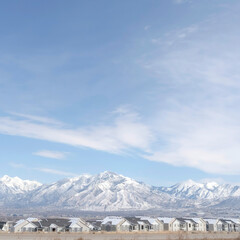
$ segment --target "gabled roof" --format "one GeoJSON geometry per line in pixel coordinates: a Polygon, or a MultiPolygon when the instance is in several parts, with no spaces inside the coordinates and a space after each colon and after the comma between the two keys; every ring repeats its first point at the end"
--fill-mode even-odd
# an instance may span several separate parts
{"type": "Polygon", "coordinates": [[[228,219],[224,221],[227,223],[230,224],[237,224],[233,221],[228,219]]]}
{"type": "Polygon", "coordinates": [[[41,228],[42,227],[40,221],[34,221],[30,222],[29,220],[29,222],[34,224],[37,228],[41,228]]]}
{"type": "Polygon", "coordinates": [[[41,219],[40,222],[43,228],[44,227],[50,227],[51,224],[54,224],[58,226],[59,227],[69,227],[71,223],[69,220],[70,219],[54,218],[47,218],[45,219],[41,219]]]}
{"type": "Polygon", "coordinates": [[[117,225],[122,221],[123,221],[123,218],[121,217],[120,217],[111,216],[107,217],[102,220],[102,224],[106,224],[117,225]]]}
{"type": "Polygon", "coordinates": [[[14,226],[15,227],[17,227],[21,224],[25,222],[29,222],[28,221],[24,219],[19,219],[21,220],[18,220],[14,226]]]}
{"type": "Polygon", "coordinates": [[[84,226],[89,227],[85,221],[79,218],[74,218],[70,219],[70,227],[69,225],[70,228],[74,226],[76,223],[80,228],[82,225],[86,225],[84,226]]]}
{"type": "Polygon", "coordinates": [[[90,224],[94,227],[98,229],[99,228],[101,228],[102,220],[87,220],[86,222],[90,224]]]}
{"type": "Polygon", "coordinates": [[[220,221],[224,224],[228,224],[225,219],[218,219],[217,223],[218,222],[220,221]]]}
{"type": "Polygon", "coordinates": [[[201,218],[192,218],[192,220],[193,220],[197,223],[199,223],[201,220],[201,218]]]}
{"type": "Polygon", "coordinates": [[[15,228],[24,223],[25,223],[23,226],[23,227],[28,224],[31,224],[35,227],[41,227],[40,223],[38,222],[40,221],[31,221],[23,219],[19,219],[21,220],[18,220],[14,226],[15,228]]]}
{"type": "Polygon", "coordinates": [[[158,224],[159,224],[159,221],[157,221],[158,219],[157,218],[147,217],[140,217],[141,220],[147,220],[151,225],[158,224]]]}
{"type": "Polygon", "coordinates": [[[190,218],[183,218],[185,222],[195,224],[196,224],[198,223],[194,220],[190,218]]]}
{"type": "Polygon", "coordinates": [[[182,218],[176,218],[174,219],[180,222],[180,223],[185,224],[186,223],[184,219],[182,218]]]}
{"type": "Polygon", "coordinates": [[[151,225],[151,223],[147,220],[135,217],[125,217],[125,218],[130,224],[135,225],[139,225],[139,224],[143,225],[144,224],[151,225]]]}
{"type": "Polygon", "coordinates": [[[183,224],[186,223],[198,224],[192,219],[190,218],[175,218],[175,220],[176,220],[183,224]]]}
{"type": "Polygon", "coordinates": [[[236,218],[231,218],[230,220],[237,224],[239,224],[240,223],[240,219],[236,218]]]}

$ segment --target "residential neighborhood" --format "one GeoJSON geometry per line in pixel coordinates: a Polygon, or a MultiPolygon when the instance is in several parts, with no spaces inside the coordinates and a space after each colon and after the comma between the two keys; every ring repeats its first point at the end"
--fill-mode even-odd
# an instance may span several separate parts
{"type": "Polygon", "coordinates": [[[112,216],[108,216],[102,219],[86,220],[82,218],[34,218],[20,219],[16,221],[0,221],[0,231],[20,233],[24,232],[80,232],[84,233],[95,232],[167,232],[165,231],[174,232],[182,231],[185,232],[240,232],[240,219],[228,219],[220,218],[216,219],[200,218],[180,218],[158,217],[138,216],[130,217],[112,216]]]}

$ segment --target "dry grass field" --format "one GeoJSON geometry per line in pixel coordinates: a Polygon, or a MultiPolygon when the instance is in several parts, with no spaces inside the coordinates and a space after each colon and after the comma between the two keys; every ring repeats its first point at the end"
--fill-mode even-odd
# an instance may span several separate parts
{"type": "Polygon", "coordinates": [[[189,240],[206,240],[210,239],[217,240],[232,240],[230,239],[240,240],[240,233],[180,233],[182,232],[174,233],[169,233],[163,232],[165,233],[98,233],[94,234],[90,233],[89,234],[77,233],[22,233],[0,233],[0,239],[3,240],[189,240]]]}

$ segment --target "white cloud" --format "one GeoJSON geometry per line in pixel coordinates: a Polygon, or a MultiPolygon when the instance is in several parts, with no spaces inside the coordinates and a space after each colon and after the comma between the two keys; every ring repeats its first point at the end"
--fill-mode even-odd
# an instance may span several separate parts
{"type": "Polygon", "coordinates": [[[220,174],[240,174],[240,123],[239,103],[240,97],[240,63],[239,65],[240,53],[236,51],[240,38],[240,31],[238,25],[240,18],[237,12],[239,6],[229,12],[217,15],[209,19],[198,24],[171,32],[156,39],[153,45],[154,50],[145,57],[143,63],[147,70],[157,78],[162,86],[166,86],[165,104],[163,108],[157,110],[154,126],[156,135],[159,137],[159,143],[152,147],[152,154],[144,155],[148,160],[163,162],[176,166],[182,166],[193,167],[209,173],[220,174]]]}
{"type": "Polygon", "coordinates": [[[60,125],[60,126],[64,124],[63,123],[54,119],[45,117],[38,116],[27,114],[18,113],[14,112],[10,112],[11,115],[13,115],[24,118],[25,119],[32,120],[36,122],[49,124],[60,125]]]}
{"type": "Polygon", "coordinates": [[[66,157],[66,153],[65,152],[51,151],[47,150],[43,150],[41,151],[40,151],[33,153],[35,155],[47,158],[59,159],[60,160],[64,159],[66,157]]]}
{"type": "Polygon", "coordinates": [[[233,116],[223,115],[213,110],[209,111],[205,111],[201,110],[197,111],[190,109],[187,110],[183,108],[173,112],[164,112],[159,120],[158,134],[165,143],[165,146],[160,146],[160,150],[155,149],[150,155],[143,156],[149,160],[163,162],[176,166],[182,166],[193,167],[209,173],[220,174],[240,174],[240,160],[239,162],[240,152],[239,148],[240,144],[240,127],[238,122],[240,118],[238,115],[238,120],[231,117],[233,116]]]}
{"type": "Polygon", "coordinates": [[[240,77],[240,53],[236,50],[240,40],[239,19],[239,7],[227,13],[221,14],[198,24],[192,25],[152,38],[151,44],[152,50],[145,54],[141,63],[145,67],[146,72],[157,79],[159,84],[154,87],[159,98],[153,99],[158,103],[154,105],[154,112],[147,111],[149,115],[147,123],[136,114],[125,107],[121,107],[114,111],[108,124],[97,124],[92,126],[73,128],[40,120],[34,117],[19,119],[15,117],[0,117],[0,133],[4,134],[20,136],[67,144],[78,147],[83,147],[120,154],[132,151],[136,149],[135,153],[143,152],[144,157],[152,161],[164,162],[176,166],[184,166],[196,168],[209,173],[220,174],[240,174],[240,115],[239,111],[240,91],[239,81],[240,77]]]}
{"type": "Polygon", "coordinates": [[[121,113],[115,113],[113,118],[109,124],[100,124],[98,125],[79,128],[68,128],[58,125],[36,122],[34,118],[29,119],[17,119],[9,116],[7,117],[0,117],[0,133],[10,135],[20,136],[37,139],[67,144],[78,147],[84,147],[115,153],[121,153],[125,151],[129,151],[131,149],[140,149],[144,151],[148,150],[153,139],[153,135],[149,127],[143,123],[142,123],[140,118],[136,113],[126,110],[121,113]]]}
{"type": "Polygon", "coordinates": [[[24,168],[26,167],[22,164],[12,162],[9,164],[11,167],[18,168],[24,168]]]}
{"type": "Polygon", "coordinates": [[[12,162],[12,163],[8,164],[12,167],[15,168],[22,168],[28,170],[32,170],[48,173],[55,175],[69,176],[69,177],[73,176],[77,176],[77,174],[71,172],[63,171],[55,169],[43,168],[33,168],[25,166],[25,165],[12,162]]]}
{"type": "Polygon", "coordinates": [[[39,171],[43,172],[57,175],[66,176],[77,176],[77,174],[69,172],[62,171],[54,169],[44,168],[35,168],[33,169],[39,171]]]}

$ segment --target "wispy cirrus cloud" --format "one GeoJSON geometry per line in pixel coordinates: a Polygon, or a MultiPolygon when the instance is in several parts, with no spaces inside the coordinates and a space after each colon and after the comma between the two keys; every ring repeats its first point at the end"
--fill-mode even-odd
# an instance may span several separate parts
{"type": "Polygon", "coordinates": [[[159,144],[152,148],[152,154],[143,156],[149,160],[167,163],[176,166],[184,166],[196,168],[208,173],[221,174],[240,174],[240,153],[239,149],[240,143],[240,114],[238,110],[240,97],[240,68],[239,61],[240,55],[236,48],[240,40],[240,31],[238,26],[239,16],[238,11],[240,6],[236,5],[226,12],[214,16],[198,24],[173,31],[157,38],[153,42],[152,51],[144,56],[143,66],[158,80],[159,84],[165,86],[167,90],[164,107],[156,111],[155,119],[156,134],[159,138],[159,144]]]}
{"type": "Polygon", "coordinates": [[[26,166],[27,165],[11,162],[9,165],[14,168],[20,168],[22,169],[38,171],[51,174],[56,175],[67,176],[69,177],[76,176],[79,175],[71,172],[69,172],[55,169],[47,168],[34,168],[26,166]]]}
{"type": "Polygon", "coordinates": [[[48,173],[56,175],[67,176],[77,176],[77,174],[70,172],[62,171],[54,169],[44,168],[35,168],[33,169],[41,172],[48,173]]]}
{"type": "Polygon", "coordinates": [[[61,125],[59,126],[63,125],[63,123],[54,119],[46,117],[37,116],[28,114],[18,113],[14,112],[10,112],[9,114],[20,117],[24,118],[24,119],[41,123],[48,124],[61,125]]]}
{"type": "Polygon", "coordinates": [[[64,124],[60,125],[50,121],[39,121],[39,117],[22,115],[0,117],[0,133],[66,144],[77,147],[84,147],[107,152],[120,154],[133,151],[151,161],[164,162],[176,166],[185,166],[199,169],[207,173],[222,174],[240,174],[240,147],[240,115],[239,111],[240,89],[240,68],[239,64],[240,54],[236,50],[240,41],[239,18],[239,4],[220,14],[215,15],[201,22],[189,25],[160,35],[151,36],[147,42],[146,51],[138,60],[145,71],[147,80],[150,75],[155,81],[149,95],[142,94],[143,98],[152,97],[151,110],[146,110],[148,116],[144,118],[123,106],[112,113],[112,117],[105,122],[89,126],[70,127],[64,124]]]}
{"type": "Polygon", "coordinates": [[[10,166],[14,168],[26,168],[25,165],[24,165],[20,163],[16,163],[12,162],[8,164],[10,165],[10,166]]]}
{"type": "Polygon", "coordinates": [[[43,151],[40,151],[33,153],[35,155],[47,158],[57,159],[61,160],[65,158],[66,157],[66,153],[65,152],[53,151],[45,150],[41,150],[43,151]]]}
{"type": "Polygon", "coordinates": [[[55,125],[51,122],[51,124],[44,122],[39,122],[37,117],[25,118],[25,116],[21,115],[22,118],[18,118],[11,116],[0,117],[0,133],[5,134],[25,137],[67,144],[77,147],[84,147],[108,152],[115,153],[122,153],[131,149],[139,149],[146,151],[149,149],[151,141],[153,140],[154,136],[150,129],[146,124],[142,123],[140,117],[134,112],[125,109],[124,112],[121,108],[121,112],[114,112],[110,124],[102,124],[91,126],[75,128],[71,128],[63,126],[55,125]]]}
{"type": "Polygon", "coordinates": [[[184,166],[196,168],[208,173],[219,174],[240,174],[239,168],[240,166],[239,158],[240,154],[239,148],[240,142],[240,128],[237,120],[231,117],[215,111],[213,109],[210,111],[197,110],[181,108],[177,111],[166,111],[159,122],[159,129],[158,127],[159,136],[167,143],[163,146],[159,146],[159,150],[155,148],[152,154],[143,156],[152,161],[164,162],[176,166],[184,166]]]}

